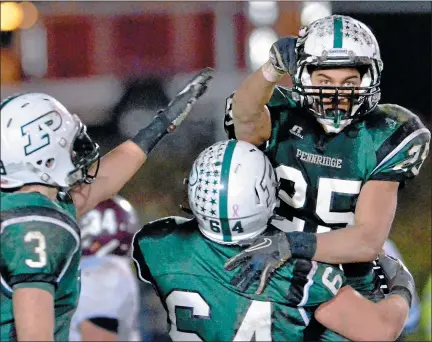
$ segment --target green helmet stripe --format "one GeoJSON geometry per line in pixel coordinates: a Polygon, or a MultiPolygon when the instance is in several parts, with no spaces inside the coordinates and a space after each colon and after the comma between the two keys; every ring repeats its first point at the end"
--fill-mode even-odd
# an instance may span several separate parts
{"type": "Polygon", "coordinates": [[[333,48],[342,48],[343,34],[343,25],[342,18],[340,17],[335,17],[334,20],[334,39],[333,48]]]}
{"type": "Polygon", "coordinates": [[[221,180],[220,184],[224,186],[219,190],[219,214],[223,237],[224,242],[232,242],[231,233],[228,218],[228,189],[230,168],[233,155],[237,140],[230,140],[228,143],[224,153],[223,161],[221,171],[221,180]]]}

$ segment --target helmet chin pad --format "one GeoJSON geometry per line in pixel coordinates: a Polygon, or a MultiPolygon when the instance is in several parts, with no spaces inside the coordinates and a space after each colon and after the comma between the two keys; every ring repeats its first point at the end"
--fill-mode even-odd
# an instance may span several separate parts
{"type": "Polygon", "coordinates": [[[352,120],[352,119],[345,120],[341,120],[339,123],[338,127],[335,126],[332,120],[320,118],[317,118],[317,120],[322,126],[326,133],[331,133],[335,134],[340,132],[346,127],[351,124],[352,120]]]}

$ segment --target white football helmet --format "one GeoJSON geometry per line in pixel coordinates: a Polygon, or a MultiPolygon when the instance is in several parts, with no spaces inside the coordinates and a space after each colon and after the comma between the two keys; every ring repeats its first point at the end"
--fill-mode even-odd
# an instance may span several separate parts
{"type": "Polygon", "coordinates": [[[300,30],[296,48],[297,56],[297,69],[293,79],[294,86],[293,91],[302,102],[317,118],[327,132],[337,133],[350,124],[355,116],[366,114],[373,110],[380,100],[380,81],[383,65],[377,40],[369,28],[359,21],[347,16],[333,15],[315,21],[308,26],[300,30]],[[360,87],[330,87],[312,86],[311,75],[313,68],[339,68],[341,67],[355,67],[361,70],[362,78],[360,87]],[[349,98],[349,109],[344,111],[338,107],[340,97],[349,98]],[[325,110],[323,104],[325,99],[330,99],[333,104],[333,108],[325,110]],[[327,92],[331,89],[335,92],[327,92]]]}
{"type": "Polygon", "coordinates": [[[213,241],[224,244],[234,244],[242,240],[255,237],[265,230],[270,219],[273,215],[277,202],[277,181],[275,172],[268,159],[257,147],[246,142],[234,140],[227,140],[215,144],[204,150],[198,157],[194,163],[188,179],[188,191],[190,208],[195,216],[202,234],[213,241]]]}
{"type": "Polygon", "coordinates": [[[67,189],[77,184],[94,180],[94,176],[89,176],[88,171],[92,164],[99,161],[99,148],[86,133],[86,127],[76,115],[72,115],[61,103],[52,97],[41,93],[25,93],[12,96],[1,102],[1,160],[0,164],[1,184],[1,189],[13,189],[32,184],[38,184],[67,189]]]}

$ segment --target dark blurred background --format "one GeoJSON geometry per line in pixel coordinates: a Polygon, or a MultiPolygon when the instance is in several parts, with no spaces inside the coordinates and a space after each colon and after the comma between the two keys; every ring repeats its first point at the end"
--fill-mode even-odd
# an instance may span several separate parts
{"type": "MultiPolygon", "coordinates": [[[[157,147],[145,166],[121,192],[139,211],[144,222],[168,215],[183,215],[178,206],[186,202],[186,192],[182,181],[188,174],[192,161],[202,149],[214,142],[225,138],[222,121],[226,98],[252,70],[256,69],[267,59],[269,46],[279,37],[296,34],[300,26],[323,16],[334,13],[350,15],[362,21],[372,29],[378,39],[384,64],[382,83],[382,102],[395,103],[408,108],[420,116],[424,123],[431,127],[431,77],[432,43],[431,2],[273,2],[152,2],[126,1],[42,2],[1,2],[1,98],[22,91],[41,91],[56,97],[71,111],[79,114],[105,152],[130,136],[152,119],[158,108],[163,108],[191,75],[202,67],[209,66],[216,68],[216,75],[209,91],[197,105],[190,117],[175,134],[168,137],[157,147]]],[[[398,210],[391,236],[415,278],[420,297],[431,272],[431,156],[424,163],[419,176],[400,192],[398,210]]],[[[143,313],[147,340],[164,329],[164,314],[146,286],[143,292],[143,313]]],[[[422,341],[425,337],[421,329],[415,329],[408,339],[422,341]]],[[[283,85],[290,85],[290,80],[284,80],[283,85]]]]}

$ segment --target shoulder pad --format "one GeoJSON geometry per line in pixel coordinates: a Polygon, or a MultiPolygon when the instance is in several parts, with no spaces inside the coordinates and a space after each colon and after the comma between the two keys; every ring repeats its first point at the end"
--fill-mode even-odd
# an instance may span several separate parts
{"type": "Polygon", "coordinates": [[[405,108],[397,105],[389,104],[381,105],[366,118],[365,126],[372,141],[376,157],[376,165],[369,176],[370,180],[390,180],[400,182],[402,186],[408,180],[416,176],[428,154],[430,139],[430,131],[426,128],[417,115],[405,108]]]}
{"type": "Polygon", "coordinates": [[[378,161],[379,161],[392,150],[403,142],[410,140],[423,133],[430,134],[427,129],[421,121],[420,118],[409,110],[401,106],[393,104],[384,104],[378,106],[376,110],[370,114],[366,120],[366,127],[370,133],[374,141],[376,148],[378,161]]]}
{"type": "Polygon", "coordinates": [[[270,100],[267,105],[269,107],[283,107],[296,108],[299,104],[293,98],[292,93],[292,89],[279,86],[276,86],[276,87],[272,96],[270,100]]]}
{"type": "Polygon", "coordinates": [[[396,129],[402,125],[406,125],[406,127],[415,130],[419,128],[423,128],[424,126],[419,117],[409,110],[401,106],[394,104],[382,104],[377,106],[376,110],[371,113],[368,117],[366,123],[369,129],[374,127],[382,129],[384,128],[390,130],[396,129]]]}
{"type": "Polygon", "coordinates": [[[183,217],[177,216],[171,216],[163,218],[145,224],[138,234],[143,237],[147,237],[160,238],[164,237],[172,233],[179,228],[184,229],[183,227],[187,226],[189,222],[193,221],[195,219],[188,219],[183,217]]]}
{"type": "Polygon", "coordinates": [[[40,220],[42,221],[48,220],[52,223],[65,223],[73,229],[80,236],[80,230],[76,221],[69,216],[63,213],[59,210],[52,208],[40,206],[33,206],[19,207],[13,208],[6,210],[1,210],[1,217],[0,221],[2,226],[6,226],[18,223],[25,222],[30,222],[28,221],[31,217],[32,222],[40,220]],[[26,217],[29,217],[29,219],[25,220],[26,217]]]}

